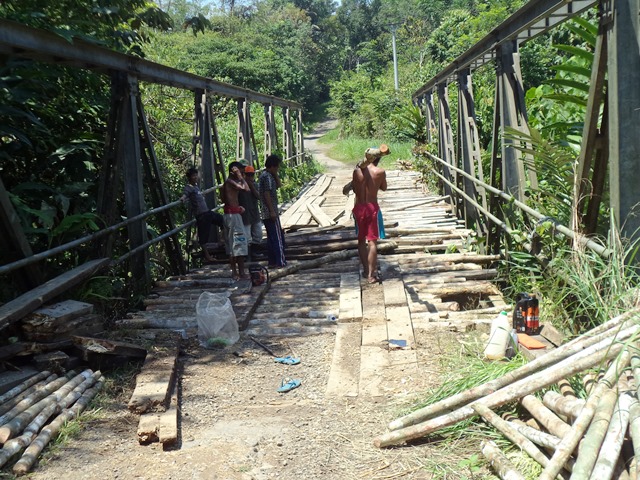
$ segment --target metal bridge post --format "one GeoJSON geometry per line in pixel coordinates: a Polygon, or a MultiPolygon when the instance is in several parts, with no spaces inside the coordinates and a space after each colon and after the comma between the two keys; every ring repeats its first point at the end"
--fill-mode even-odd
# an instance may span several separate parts
{"type": "Polygon", "coordinates": [[[605,97],[606,91],[605,82],[607,63],[607,38],[610,21],[610,15],[601,8],[598,34],[595,45],[584,126],[580,153],[576,167],[574,183],[574,205],[572,223],[572,230],[581,231],[584,227],[584,233],[589,234],[595,233],[602,196],[608,159],[608,147],[606,133],[608,118],[608,103],[605,97]],[[584,205],[587,198],[589,199],[587,213],[584,213],[584,205]],[[602,124],[598,126],[602,109],[602,124]]]}
{"type": "MultiPolygon", "coordinates": [[[[458,73],[458,115],[459,141],[463,170],[467,173],[484,182],[482,164],[475,113],[475,109],[470,70],[466,69],[458,73]]],[[[475,183],[464,177],[464,191],[469,197],[478,200],[483,208],[487,208],[485,188],[480,187],[476,189],[475,183]]],[[[482,231],[486,228],[480,224],[482,218],[475,207],[465,200],[465,220],[474,222],[478,231],[482,231]]]]}
{"type": "MultiPolygon", "coordinates": [[[[438,131],[439,135],[439,157],[449,165],[455,165],[456,163],[452,128],[451,125],[451,117],[448,94],[448,88],[446,84],[440,84],[437,86],[438,92],[439,115],[438,119],[439,123],[438,131]]],[[[455,208],[457,216],[462,217],[463,213],[459,196],[445,183],[444,188],[445,195],[450,196],[452,204],[455,208]]],[[[455,185],[458,183],[456,172],[443,165],[443,175],[455,185]]]]}
{"type": "MultiPolygon", "coordinates": [[[[193,145],[193,163],[197,164],[202,176],[203,184],[203,189],[208,189],[215,185],[216,181],[216,176],[215,159],[213,148],[212,135],[211,120],[206,91],[198,88],[195,92],[195,119],[193,145]]],[[[216,201],[215,192],[209,192],[205,197],[209,206],[216,206],[216,201]]]]}
{"type": "Polygon", "coordinates": [[[278,149],[277,142],[277,132],[275,120],[275,108],[273,104],[264,104],[264,110],[265,114],[264,143],[265,146],[264,151],[265,158],[276,150],[278,149]]]}
{"type": "Polygon", "coordinates": [[[431,143],[434,141],[432,133],[436,131],[435,118],[436,118],[435,114],[433,98],[433,92],[429,91],[423,96],[425,109],[425,116],[426,138],[427,143],[431,143]]]}
{"type": "Polygon", "coordinates": [[[304,136],[303,127],[302,110],[298,109],[296,113],[296,153],[298,156],[295,164],[299,164],[303,162],[304,147],[304,136]]]}
{"type": "Polygon", "coordinates": [[[638,238],[640,223],[640,217],[638,209],[640,202],[640,136],[638,129],[640,122],[640,33],[639,17],[640,0],[613,0],[613,27],[610,31],[608,45],[608,54],[609,138],[609,147],[610,169],[609,175],[611,206],[623,236],[630,238],[638,238]]]}
{"type": "MultiPolygon", "coordinates": [[[[126,80],[121,86],[124,90],[121,99],[117,136],[117,157],[123,162],[125,205],[127,217],[131,218],[143,213],[145,209],[139,128],[136,102],[139,94],[137,78],[127,75],[126,80]]],[[[143,280],[145,285],[149,285],[150,275],[150,267],[148,251],[145,249],[131,257],[130,268],[134,280],[143,280]]],[[[147,228],[146,221],[142,219],[128,225],[128,236],[131,250],[141,246],[147,241],[147,228]]]]}
{"type": "Polygon", "coordinates": [[[251,128],[250,107],[249,100],[242,98],[237,101],[238,118],[237,139],[237,148],[236,159],[244,158],[252,164],[253,164],[253,158],[251,142],[251,128]]]}
{"type": "Polygon", "coordinates": [[[518,47],[515,40],[501,44],[498,48],[497,59],[498,89],[500,97],[500,114],[502,157],[502,189],[508,192],[520,201],[524,201],[524,195],[527,179],[532,188],[537,188],[537,179],[531,157],[517,150],[515,140],[505,137],[506,129],[514,129],[526,135],[529,134],[522,79],[519,61],[518,47]]]}
{"type": "Polygon", "coordinates": [[[286,159],[290,159],[294,154],[293,135],[290,114],[290,107],[283,107],[282,111],[283,113],[283,146],[286,159]]]}

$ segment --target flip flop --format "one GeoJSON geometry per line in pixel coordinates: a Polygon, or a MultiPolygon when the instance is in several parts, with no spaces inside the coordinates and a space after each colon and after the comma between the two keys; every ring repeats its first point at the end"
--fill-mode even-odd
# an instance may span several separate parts
{"type": "Polygon", "coordinates": [[[274,359],[275,362],[288,365],[296,365],[300,363],[300,359],[289,356],[285,357],[279,357],[274,359]]]}
{"type": "Polygon", "coordinates": [[[277,391],[280,393],[285,393],[298,387],[301,383],[301,381],[297,379],[293,379],[289,380],[285,383],[285,380],[283,379],[281,386],[277,391]]]}

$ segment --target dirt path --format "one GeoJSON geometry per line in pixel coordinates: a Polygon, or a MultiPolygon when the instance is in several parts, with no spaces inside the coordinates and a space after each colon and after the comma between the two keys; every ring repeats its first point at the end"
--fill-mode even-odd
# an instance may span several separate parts
{"type": "MultiPolygon", "coordinates": [[[[103,402],[100,412],[90,417],[80,435],[55,451],[31,477],[35,480],[82,479],[183,479],[264,480],[274,478],[291,480],[403,479],[462,478],[454,472],[456,464],[466,456],[454,451],[444,451],[435,444],[380,450],[372,446],[373,438],[383,432],[387,423],[415,402],[418,395],[409,388],[385,388],[385,381],[397,380],[400,386],[406,378],[380,379],[382,395],[349,397],[326,395],[336,339],[335,332],[313,336],[269,339],[269,346],[279,355],[293,354],[303,359],[300,365],[288,366],[275,363],[271,356],[245,336],[232,348],[221,351],[203,350],[192,343],[186,346],[180,360],[180,440],[175,448],[163,452],[158,443],[141,447],[136,440],[137,416],[128,412],[126,404],[133,388],[133,379],[126,385],[111,384],[112,393],[120,391],[118,398],[103,402]],[[284,394],[276,392],[282,381],[288,378],[301,379],[301,387],[284,394]]],[[[459,349],[457,335],[445,329],[430,329],[416,334],[416,348],[421,350],[421,370],[418,374],[421,388],[438,385],[444,369],[439,355],[459,349]]],[[[350,168],[325,156],[326,146],[317,142],[318,133],[305,138],[306,145],[335,178],[349,178],[350,168]]],[[[375,311],[379,302],[384,312],[383,290],[380,286],[368,291],[367,309],[375,311]]],[[[323,123],[318,132],[331,128],[331,123],[323,123]]],[[[352,267],[357,275],[357,263],[352,267]]]]}

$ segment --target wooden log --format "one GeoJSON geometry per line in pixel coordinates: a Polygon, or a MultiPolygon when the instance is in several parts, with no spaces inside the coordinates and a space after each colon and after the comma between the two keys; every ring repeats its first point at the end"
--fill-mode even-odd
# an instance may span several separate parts
{"type": "Polygon", "coordinates": [[[130,343],[91,337],[76,336],[72,336],[73,343],[79,348],[84,351],[90,351],[104,354],[124,356],[134,358],[145,358],[147,354],[146,348],[141,347],[138,345],[130,343]]]}
{"type": "MultiPolygon", "coordinates": [[[[623,347],[620,343],[616,343],[611,339],[607,339],[601,349],[594,353],[589,353],[586,357],[582,354],[587,350],[564,359],[557,364],[530,376],[516,381],[486,396],[474,401],[485,405],[491,409],[511,402],[526,395],[557,382],[561,378],[570,376],[599,364],[601,361],[608,360],[619,354],[623,347]]],[[[374,440],[374,446],[383,447],[426,436],[437,430],[474,416],[475,412],[470,405],[466,405],[446,414],[426,421],[420,424],[396,430],[380,436],[374,440]]],[[[624,336],[636,331],[635,327],[625,330],[624,336]]]]}
{"type": "Polygon", "coordinates": [[[4,304],[0,309],[0,330],[17,321],[43,304],[63,292],[88,279],[112,261],[108,258],[89,261],[80,266],[68,271],[57,277],[43,284],[13,300],[4,304]]]}
{"type": "Polygon", "coordinates": [[[10,390],[1,395],[0,396],[0,412],[5,403],[14,398],[34,385],[50,376],[51,372],[45,370],[39,373],[24,381],[10,390]]]}
{"type": "Polygon", "coordinates": [[[570,426],[555,415],[552,411],[545,407],[541,401],[532,395],[526,395],[521,399],[521,403],[541,425],[542,425],[552,434],[562,438],[570,431],[570,426]]]}
{"type": "Polygon", "coordinates": [[[619,396],[604,440],[601,447],[590,478],[601,479],[607,479],[611,478],[616,468],[620,454],[625,434],[628,426],[629,418],[629,410],[632,400],[630,395],[625,393],[619,396]]]}
{"type": "Polygon", "coordinates": [[[13,472],[17,475],[23,475],[29,472],[33,467],[38,457],[42,451],[50,441],[61,429],[66,422],[76,417],[82,412],[101,389],[105,381],[101,377],[93,387],[86,390],[71,408],[65,409],[48,425],[44,427],[38,436],[33,440],[20,459],[13,467],[13,472]]]}
{"type": "Polygon", "coordinates": [[[626,367],[631,359],[628,350],[624,350],[620,356],[619,361],[614,361],[603,378],[594,389],[570,430],[563,438],[560,444],[554,453],[549,464],[542,473],[540,477],[541,480],[551,480],[559,473],[563,466],[575,450],[592,420],[597,407],[603,395],[615,385],[621,373],[626,367]]]}
{"type": "MultiPolygon", "coordinates": [[[[612,333],[607,329],[601,329],[597,326],[598,331],[592,332],[587,336],[580,337],[554,350],[499,378],[455,395],[418,410],[401,418],[395,420],[389,424],[388,429],[395,430],[410,426],[437,415],[441,412],[450,410],[493,392],[511,383],[526,377],[538,371],[553,365],[567,358],[577,354],[581,356],[575,358],[583,358],[598,350],[608,347],[612,341],[612,333]]],[[[614,319],[616,323],[610,322],[611,329],[615,328],[621,322],[630,322],[633,315],[624,314],[614,319]]],[[[632,331],[637,331],[635,326],[630,328],[625,335],[630,335],[632,331]]]]}
{"type": "MultiPolygon", "coordinates": [[[[317,267],[324,264],[343,260],[357,256],[358,254],[357,250],[342,250],[344,251],[335,252],[317,259],[296,263],[274,271],[270,271],[270,280],[272,281],[298,271],[317,267]]],[[[378,246],[378,252],[381,253],[393,250],[397,245],[393,242],[387,242],[378,246]]]]}
{"type": "Polygon", "coordinates": [[[19,414],[0,428],[0,443],[4,443],[21,431],[43,410],[52,404],[58,402],[67,395],[77,386],[81,384],[85,379],[90,378],[94,373],[90,370],[86,370],[69,380],[65,377],[61,380],[68,380],[66,383],[46,397],[19,414]]]}
{"type": "MultiPolygon", "coordinates": [[[[567,379],[561,379],[558,383],[558,387],[562,396],[565,397],[578,398],[570,383],[567,379]]],[[[552,342],[557,346],[562,344],[562,342],[558,343],[552,342]]]]}
{"type": "Polygon", "coordinates": [[[599,451],[608,429],[618,397],[617,392],[610,390],[603,393],[600,401],[596,407],[594,415],[590,425],[580,445],[574,469],[575,478],[590,478],[594,466],[597,458],[595,452],[599,451]]]}
{"type": "Polygon", "coordinates": [[[579,414],[586,402],[584,400],[573,397],[566,397],[554,391],[548,390],[543,397],[543,403],[547,408],[551,409],[554,413],[566,416],[574,420],[579,414]]]}
{"type": "MultiPolygon", "coordinates": [[[[521,449],[525,451],[528,455],[542,466],[546,467],[549,462],[549,460],[534,443],[516,429],[508,422],[501,418],[491,410],[485,406],[480,404],[474,404],[473,408],[486,422],[493,426],[512,442],[521,449]]],[[[559,478],[563,478],[560,474],[559,478]]]]}
{"type": "Polygon", "coordinates": [[[498,476],[504,480],[525,480],[524,476],[516,470],[507,458],[493,441],[484,441],[481,447],[482,453],[488,461],[498,476]]]}

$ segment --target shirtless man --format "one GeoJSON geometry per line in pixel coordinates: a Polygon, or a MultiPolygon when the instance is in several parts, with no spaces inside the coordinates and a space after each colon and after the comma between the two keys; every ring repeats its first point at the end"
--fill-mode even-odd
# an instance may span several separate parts
{"type": "Polygon", "coordinates": [[[377,166],[382,155],[388,153],[388,148],[382,154],[376,155],[374,159],[359,163],[353,171],[352,182],[352,187],[355,193],[355,205],[353,209],[353,213],[358,229],[358,253],[364,269],[364,275],[369,283],[375,283],[379,281],[377,277],[377,241],[379,237],[378,215],[379,207],[377,200],[378,190],[386,191],[387,185],[385,170],[377,166]]]}
{"type": "Polygon", "coordinates": [[[241,214],[244,213],[244,208],[239,205],[238,194],[241,191],[248,191],[249,187],[243,177],[242,170],[242,164],[238,162],[232,162],[229,166],[229,175],[222,188],[222,199],[224,203],[224,222],[225,242],[226,252],[229,256],[230,264],[232,272],[232,277],[236,280],[248,278],[245,272],[244,258],[248,253],[248,243],[241,214]]]}

